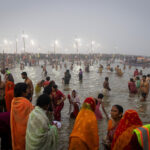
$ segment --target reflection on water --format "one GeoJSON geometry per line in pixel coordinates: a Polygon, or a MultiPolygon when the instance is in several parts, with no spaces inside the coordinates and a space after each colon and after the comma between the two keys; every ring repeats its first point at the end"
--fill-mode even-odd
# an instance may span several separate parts
{"type": "MultiPolygon", "coordinates": [[[[126,69],[123,76],[122,77],[118,77],[115,73],[111,73],[104,70],[103,74],[98,73],[98,66],[100,65],[94,64],[96,65],[90,67],[90,73],[83,73],[83,82],[81,83],[79,82],[78,77],[78,72],[81,67],[83,71],[84,70],[84,66],[80,66],[74,65],[74,69],[71,71],[71,79],[69,87],[67,87],[65,87],[62,83],[62,78],[64,75],[65,70],[63,67],[60,71],[60,67],[57,71],[50,66],[47,66],[48,75],[51,77],[51,80],[55,80],[58,87],[65,95],[68,95],[73,89],[77,90],[78,94],[80,98],[81,102],[83,102],[85,98],[90,96],[97,97],[98,94],[102,89],[103,82],[105,77],[108,76],[109,78],[110,85],[111,89],[110,96],[104,99],[104,103],[106,108],[106,110],[109,114],[112,104],[119,104],[123,106],[125,110],[129,109],[133,109],[137,110],[143,122],[146,123],[150,122],[150,115],[149,111],[150,109],[150,105],[149,96],[146,102],[139,102],[139,100],[138,96],[129,97],[128,86],[128,81],[132,75],[135,69],[135,67],[134,67],[130,70],[126,69]]],[[[64,107],[62,111],[62,127],[59,131],[59,150],[67,150],[68,148],[69,136],[72,130],[74,122],[74,120],[70,119],[68,114],[69,108],[69,103],[66,99],[64,107]]],[[[35,66],[37,67],[26,67],[24,71],[28,73],[29,78],[33,81],[34,86],[40,80],[45,79],[42,75],[42,70],[40,66],[35,66]]],[[[105,118],[103,120],[98,122],[100,140],[100,144],[102,139],[106,134],[107,122],[105,118]]],[[[15,83],[19,82],[23,82],[22,78],[21,77],[21,72],[22,72],[19,67],[11,70],[15,80],[15,83]]],[[[148,69],[144,69],[143,73],[148,74],[148,69]]],[[[37,103],[36,102],[36,97],[34,96],[33,104],[37,103]]],[[[112,66],[114,67],[118,64],[114,64],[112,66]]],[[[102,150],[102,145],[100,145],[100,146],[102,150]]],[[[68,65],[69,69],[70,65],[68,65]]],[[[143,68],[139,68],[140,70],[143,68]]]]}

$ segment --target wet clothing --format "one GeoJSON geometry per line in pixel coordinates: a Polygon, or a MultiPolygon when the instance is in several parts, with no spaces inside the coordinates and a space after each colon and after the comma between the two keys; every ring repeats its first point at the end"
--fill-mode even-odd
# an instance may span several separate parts
{"type": "Polygon", "coordinates": [[[68,72],[65,73],[64,82],[65,84],[69,84],[71,78],[71,74],[68,72]]]}
{"type": "Polygon", "coordinates": [[[98,127],[96,117],[94,112],[92,111],[95,111],[95,101],[90,99],[93,99],[91,98],[86,98],[88,99],[85,103],[85,100],[83,106],[78,115],[75,121],[75,123],[72,132],[70,136],[69,145],[69,150],[98,150],[99,148],[99,144],[98,127]]]}
{"type": "Polygon", "coordinates": [[[36,106],[34,110],[30,113],[27,126],[26,135],[26,150],[56,150],[57,148],[57,129],[55,125],[50,125],[50,122],[46,114],[46,113],[47,112],[38,106],[36,106]]]}
{"type": "Polygon", "coordinates": [[[130,147],[130,141],[132,137],[133,131],[134,129],[139,127],[142,126],[142,123],[139,117],[137,112],[134,110],[127,110],[120,121],[113,137],[112,145],[111,146],[111,150],[131,150],[130,147]]]}
{"type": "Polygon", "coordinates": [[[135,82],[130,82],[129,81],[128,86],[130,93],[136,94],[137,92],[137,91],[136,87],[135,82]]]}
{"type": "Polygon", "coordinates": [[[30,101],[23,97],[14,97],[12,101],[11,108],[11,118],[10,116],[11,120],[10,119],[11,127],[11,132],[12,142],[12,146],[13,150],[25,150],[25,141],[26,131],[28,119],[30,113],[33,109],[33,107],[30,101]]]}
{"type": "Polygon", "coordinates": [[[11,104],[14,96],[14,88],[15,86],[13,82],[9,81],[6,82],[5,93],[5,99],[7,112],[10,112],[11,108],[11,104]]]}
{"type": "Polygon", "coordinates": [[[64,105],[64,102],[63,102],[59,104],[56,103],[60,102],[58,101],[62,99],[63,96],[64,98],[64,94],[59,90],[57,90],[55,96],[52,92],[53,106],[54,116],[54,120],[59,121],[61,121],[61,111],[64,105]]]}

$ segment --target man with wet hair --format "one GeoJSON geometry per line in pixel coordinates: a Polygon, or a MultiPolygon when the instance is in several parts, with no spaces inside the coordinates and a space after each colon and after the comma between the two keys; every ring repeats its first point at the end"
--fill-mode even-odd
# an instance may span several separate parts
{"type": "Polygon", "coordinates": [[[26,80],[24,81],[27,85],[28,86],[27,91],[28,94],[27,97],[31,102],[32,100],[32,98],[34,90],[33,83],[32,82],[28,77],[26,72],[22,72],[21,75],[22,75],[22,79],[26,80]]]}

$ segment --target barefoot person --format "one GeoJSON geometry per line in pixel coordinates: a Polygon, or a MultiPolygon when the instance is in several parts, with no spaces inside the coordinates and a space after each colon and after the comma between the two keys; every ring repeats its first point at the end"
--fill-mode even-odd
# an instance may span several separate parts
{"type": "Polygon", "coordinates": [[[145,101],[148,96],[149,90],[149,84],[146,80],[146,76],[144,75],[143,75],[140,87],[141,93],[142,98],[141,101],[145,101]]]}
{"type": "Polygon", "coordinates": [[[24,79],[26,84],[27,84],[28,88],[27,90],[28,94],[27,97],[31,102],[32,100],[32,98],[34,89],[32,81],[29,79],[26,72],[22,72],[21,75],[22,75],[22,79],[24,79]]]}

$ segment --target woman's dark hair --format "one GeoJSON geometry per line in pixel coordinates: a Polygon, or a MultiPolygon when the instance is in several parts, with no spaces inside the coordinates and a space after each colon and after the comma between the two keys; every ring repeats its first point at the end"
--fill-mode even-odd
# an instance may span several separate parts
{"type": "Polygon", "coordinates": [[[26,93],[27,88],[27,84],[25,83],[18,83],[15,85],[14,92],[14,97],[22,97],[22,94],[25,93],[26,93]]]}
{"type": "Polygon", "coordinates": [[[50,79],[49,75],[47,78],[46,76],[46,80],[49,81],[50,79]]]}
{"type": "Polygon", "coordinates": [[[58,86],[56,84],[52,86],[56,91],[58,87],[58,86]]]}
{"type": "Polygon", "coordinates": [[[50,95],[52,91],[52,87],[48,85],[48,86],[45,87],[43,93],[44,94],[50,95]]]}
{"type": "Polygon", "coordinates": [[[119,105],[112,105],[114,106],[118,109],[119,113],[123,113],[123,107],[119,105]]]}
{"type": "Polygon", "coordinates": [[[104,96],[101,92],[98,96],[98,98],[103,99],[104,96]]]}
{"type": "Polygon", "coordinates": [[[130,81],[133,82],[134,82],[133,78],[130,78],[130,81]]]}
{"type": "Polygon", "coordinates": [[[8,78],[8,80],[14,83],[14,79],[12,75],[13,74],[7,74],[8,78]]]}
{"type": "Polygon", "coordinates": [[[37,106],[42,107],[49,105],[51,100],[49,96],[47,94],[43,94],[39,96],[37,100],[37,106]]]}
{"type": "Polygon", "coordinates": [[[137,75],[136,80],[140,80],[139,75],[138,77],[137,75]]]}

